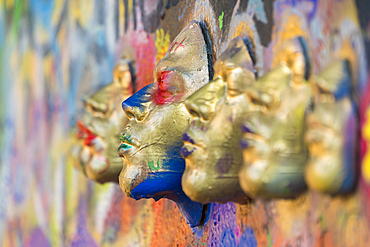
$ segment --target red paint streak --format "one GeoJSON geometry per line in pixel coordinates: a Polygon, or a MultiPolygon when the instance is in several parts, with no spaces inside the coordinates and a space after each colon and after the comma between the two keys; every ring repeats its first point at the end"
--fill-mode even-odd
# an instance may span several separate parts
{"type": "Polygon", "coordinates": [[[163,71],[158,79],[158,88],[154,98],[154,102],[159,105],[162,105],[169,102],[174,97],[167,91],[168,89],[168,80],[170,72],[166,71],[164,73],[163,71]]]}
{"type": "Polygon", "coordinates": [[[78,131],[76,135],[78,139],[84,139],[84,143],[89,146],[92,145],[93,140],[97,137],[97,136],[90,131],[83,123],[81,120],[79,120],[77,121],[77,125],[78,131]]]}
{"type": "Polygon", "coordinates": [[[171,53],[174,47],[177,43],[176,41],[174,44],[173,43],[170,49],[170,51],[171,53]]]}
{"type": "Polygon", "coordinates": [[[171,53],[172,51],[175,46],[176,44],[177,46],[174,51],[176,51],[181,45],[181,47],[185,47],[183,44],[183,43],[186,39],[188,37],[185,37],[180,43],[176,42],[171,46],[170,51],[171,53]]]}

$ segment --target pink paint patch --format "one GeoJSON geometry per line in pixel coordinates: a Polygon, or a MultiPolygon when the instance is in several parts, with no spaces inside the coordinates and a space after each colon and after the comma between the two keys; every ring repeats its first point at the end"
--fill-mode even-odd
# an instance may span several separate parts
{"type": "Polygon", "coordinates": [[[136,76],[137,90],[139,90],[145,86],[148,85],[154,81],[153,75],[155,64],[155,40],[152,36],[148,34],[143,31],[139,32],[140,33],[135,33],[133,38],[131,40],[131,45],[134,47],[136,55],[136,63],[137,69],[136,76]]]}

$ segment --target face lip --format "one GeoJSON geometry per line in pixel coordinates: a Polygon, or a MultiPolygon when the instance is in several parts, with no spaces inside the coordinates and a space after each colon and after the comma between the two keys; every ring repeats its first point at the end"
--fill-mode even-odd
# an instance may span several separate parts
{"type": "Polygon", "coordinates": [[[180,153],[184,159],[190,156],[196,149],[200,149],[205,150],[205,146],[200,142],[197,142],[193,139],[195,139],[189,132],[185,132],[182,136],[182,139],[184,143],[180,151],[180,153]]]}
{"type": "Polygon", "coordinates": [[[248,124],[248,122],[247,122],[242,125],[242,129],[243,137],[241,141],[240,142],[240,147],[243,149],[248,149],[253,147],[255,145],[249,141],[247,140],[251,140],[256,143],[258,142],[261,143],[267,143],[268,141],[266,138],[258,134],[257,134],[252,125],[253,124],[248,124]]]}
{"type": "Polygon", "coordinates": [[[129,152],[134,149],[138,149],[138,147],[140,147],[138,140],[134,138],[132,138],[131,134],[127,133],[128,132],[124,132],[119,135],[119,139],[121,143],[117,150],[118,156],[123,157],[129,152]]]}

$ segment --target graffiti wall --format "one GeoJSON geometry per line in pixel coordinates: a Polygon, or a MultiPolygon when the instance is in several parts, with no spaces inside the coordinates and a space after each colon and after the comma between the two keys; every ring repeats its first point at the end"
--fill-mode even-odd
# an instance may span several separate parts
{"type": "Polygon", "coordinates": [[[0,214],[0,246],[254,246],[370,246],[370,166],[368,162],[370,77],[369,73],[370,1],[350,0],[245,0],[216,1],[212,0],[148,0],[98,0],[94,1],[76,0],[0,0],[0,214]],[[96,183],[77,168],[72,151],[75,133],[82,127],[77,124],[84,114],[87,100],[98,90],[116,80],[115,67],[123,55],[133,65],[131,94],[155,81],[155,66],[167,52],[181,48],[182,42],[170,43],[193,20],[204,23],[209,33],[213,59],[217,60],[236,36],[249,37],[253,45],[256,76],[262,76],[272,68],[284,40],[298,36],[306,39],[312,74],[317,74],[341,56],[345,56],[350,62],[358,93],[361,139],[355,149],[361,153],[356,161],[356,188],[349,193],[331,195],[308,189],[293,199],[256,199],[244,204],[231,202],[209,204],[204,212],[202,226],[191,229],[176,203],[167,199],[158,200],[148,199],[135,200],[126,196],[117,183],[96,183]]]}

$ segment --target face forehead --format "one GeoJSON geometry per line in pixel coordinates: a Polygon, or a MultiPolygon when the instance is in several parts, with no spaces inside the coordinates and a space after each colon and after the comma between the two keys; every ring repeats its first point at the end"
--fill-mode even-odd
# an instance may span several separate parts
{"type": "Polygon", "coordinates": [[[203,28],[201,24],[193,21],[176,36],[175,40],[170,45],[169,49],[163,58],[157,65],[154,72],[154,76],[157,82],[160,77],[164,74],[173,71],[184,79],[177,81],[182,83],[181,87],[185,88],[184,99],[193,93],[208,82],[213,76],[212,64],[213,66],[212,54],[208,42],[208,38],[205,36],[203,28]]]}

